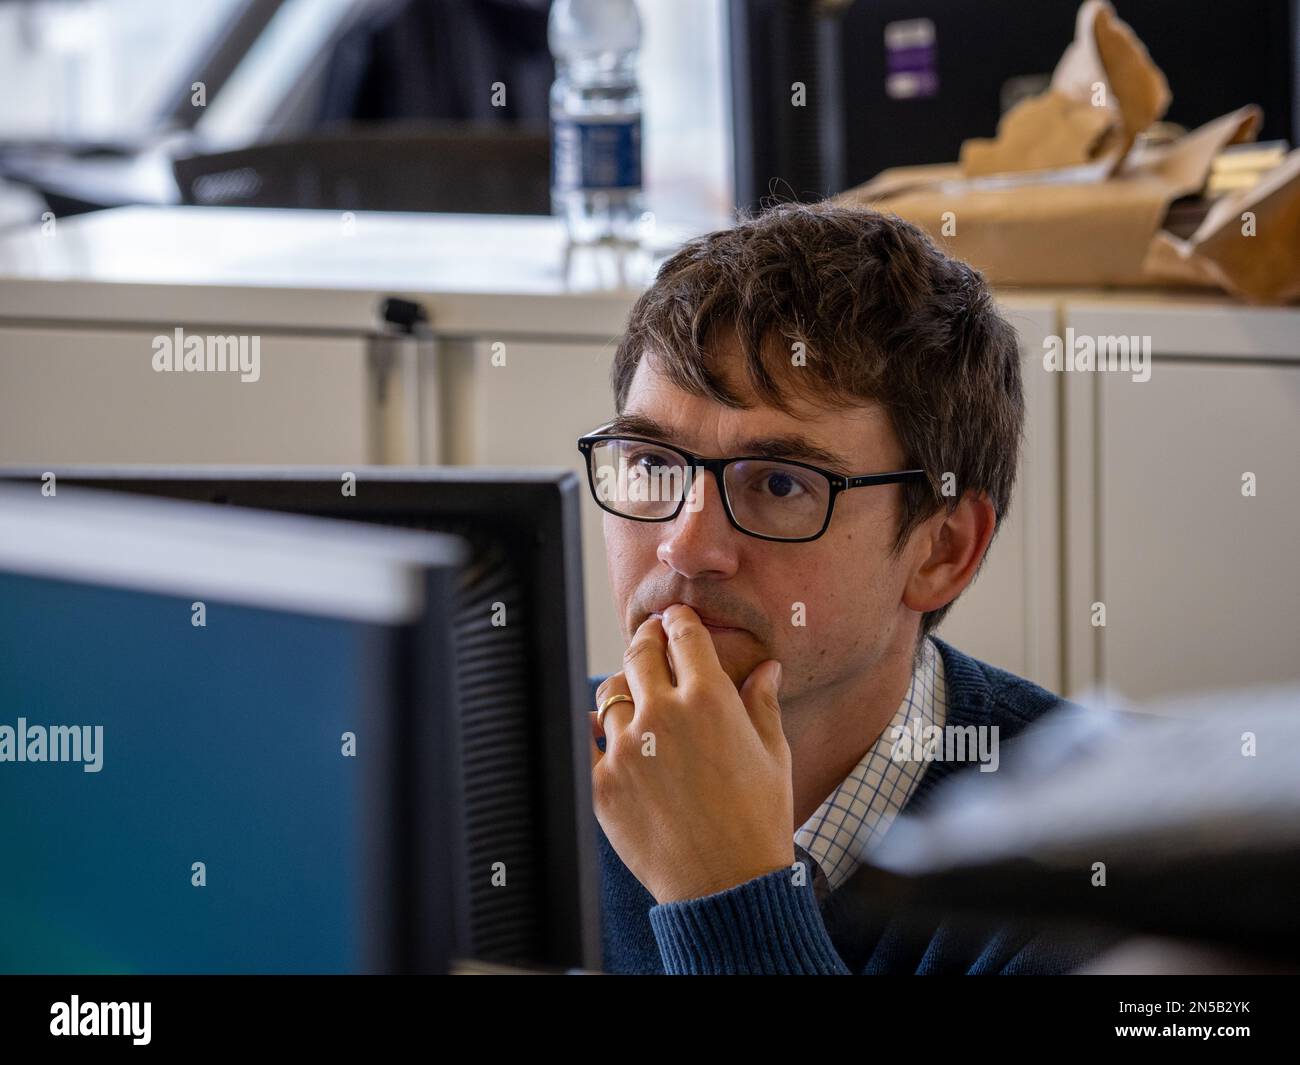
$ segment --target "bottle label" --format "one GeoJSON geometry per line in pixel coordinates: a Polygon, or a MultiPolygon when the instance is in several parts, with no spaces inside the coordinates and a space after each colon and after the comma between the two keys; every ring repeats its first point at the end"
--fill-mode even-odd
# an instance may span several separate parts
{"type": "Polygon", "coordinates": [[[554,123],[552,147],[552,184],[557,191],[637,189],[641,187],[641,117],[633,117],[602,121],[586,119],[557,118],[554,123]]]}

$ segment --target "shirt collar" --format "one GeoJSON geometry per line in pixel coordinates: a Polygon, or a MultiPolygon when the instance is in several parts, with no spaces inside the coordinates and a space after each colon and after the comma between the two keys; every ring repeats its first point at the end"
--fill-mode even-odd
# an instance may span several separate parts
{"type": "Polygon", "coordinates": [[[820,865],[831,891],[840,886],[856,869],[865,854],[877,844],[911,796],[929,764],[923,760],[899,760],[890,755],[901,732],[912,732],[931,726],[942,728],[948,715],[943,661],[931,638],[923,638],[908,690],[894,716],[844,781],[830,795],[795,834],[794,841],[820,865]]]}

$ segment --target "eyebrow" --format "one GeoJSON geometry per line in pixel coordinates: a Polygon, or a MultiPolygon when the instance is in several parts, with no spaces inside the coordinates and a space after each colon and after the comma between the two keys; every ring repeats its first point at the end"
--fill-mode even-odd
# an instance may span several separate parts
{"type": "MultiPolygon", "coordinates": [[[[844,476],[851,476],[849,464],[839,455],[813,443],[798,433],[746,439],[738,444],[737,455],[754,455],[777,459],[788,459],[823,466],[844,476]]],[[[615,417],[603,431],[608,434],[623,434],[653,438],[667,444],[674,444],[673,432],[648,415],[630,412],[615,417]]]]}

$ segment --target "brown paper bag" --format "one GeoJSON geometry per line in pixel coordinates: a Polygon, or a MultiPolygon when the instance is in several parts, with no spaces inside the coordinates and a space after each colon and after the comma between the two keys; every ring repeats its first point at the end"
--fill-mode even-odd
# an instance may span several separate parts
{"type": "Polygon", "coordinates": [[[1076,20],[1076,36],[1059,61],[1047,92],[1018,104],[1001,120],[996,140],[970,139],[961,148],[961,166],[967,177],[1105,162],[1107,175],[1119,165],[1139,134],[1164,115],[1172,98],[1166,79],[1151,59],[1144,45],[1105,0],[1088,0],[1080,7],[1076,20]]]}
{"type": "Polygon", "coordinates": [[[1253,104],[1237,109],[1168,144],[1145,145],[1137,135],[1164,114],[1169,102],[1168,85],[1140,42],[1104,0],[1087,0],[1079,10],[1076,41],[1067,49],[1046,92],[1017,106],[1002,119],[996,140],[967,140],[958,164],[895,168],[834,198],[836,202],[884,210],[917,223],[952,254],[980,268],[996,285],[1211,285],[1258,302],[1300,297],[1300,152],[1295,152],[1259,185],[1219,201],[1190,238],[1182,240],[1160,228],[1174,200],[1202,193],[1214,157],[1228,145],[1254,140],[1263,115],[1253,104]]]}

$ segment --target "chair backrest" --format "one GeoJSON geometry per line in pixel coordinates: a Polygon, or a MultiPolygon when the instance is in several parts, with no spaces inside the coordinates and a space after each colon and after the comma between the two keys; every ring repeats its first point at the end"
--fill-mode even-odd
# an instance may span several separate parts
{"type": "Polygon", "coordinates": [[[469,213],[550,214],[550,148],[547,133],[453,123],[423,124],[416,126],[346,127],[297,139],[255,145],[233,151],[176,159],[174,169],[183,204],[206,205],[469,213]]]}

